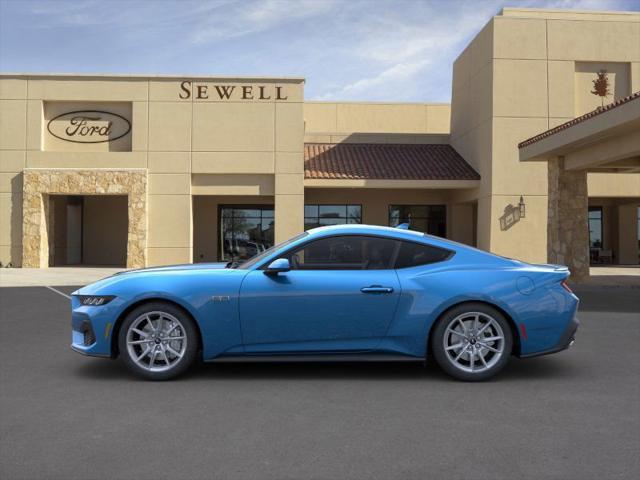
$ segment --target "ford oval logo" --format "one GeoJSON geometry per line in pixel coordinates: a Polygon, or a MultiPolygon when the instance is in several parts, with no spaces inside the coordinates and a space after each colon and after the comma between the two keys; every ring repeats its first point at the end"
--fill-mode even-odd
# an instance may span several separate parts
{"type": "Polygon", "coordinates": [[[131,123],[127,119],[120,115],[111,112],[92,110],[82,110],[69,112],[58,115],[50,120],[47,125],[47,129],[51,135],[61,140],[76,143],[95,143],[112,142],[127,135],[131,129],[131,123]]]}

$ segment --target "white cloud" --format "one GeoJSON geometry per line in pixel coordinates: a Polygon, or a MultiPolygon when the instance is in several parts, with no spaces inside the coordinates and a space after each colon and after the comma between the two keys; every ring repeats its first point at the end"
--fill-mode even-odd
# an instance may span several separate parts
{"type": "Polygon", "coordinates": [[[482,28],[487,20],[500,9],[500,0],[476,2],[464,6],[457,4],[455,16],[452,9],[441,8],[442,5],[453,6],[449,4],[435,2],[418,4],[414,2],[400,2],[397,9],[383,16],[377,15],[364,16],[358,31],[359,37],[346,51],[350,57],[368,65],[364,75],[345,84],[325,89],[316,99],[382,99],[391,97],[404,100],[412,99],[417,91],[429,89],[429,82],[440,81],[442,76],[432,77],[426,67],[451,69],[451,61],[459,52],[464,41],[482,28]],[[414,16],[403,14],[402,7],[412,8],[417,5],[421,8],[414,8],[414,16]]]}
{"type": "Polygon", "coordinates": [[[267,31],[282,27],[289,23],[329,12],[336,3],[332,0],[266,0],[259,2],[237,2],[227,5],[225,9],[215,9],[200,17],[199,24],[190,37],[194,43],[199,44],[225,39],[238,37],[267,31]]]}
{"type": "Polygon", "coordinates": [[[380,87],[393,86],[393,89],[400,82],[414,77],[423,70],[430,63],[427,59],[415,62],[403,63],[395,64],[374,76],[363,78],[354,82],[341,87],[335,91],[328,92],[317,99],[322,100],[331,100],[343,98],[350,98],[354,96],[358,96],[365,92],[370,92],[380,87]]]}
{"type": "MultiPolygon", "coordinates": [[[[468,43],[505,4],[504,0],[119,0],[63,0],[3,2],[3,14],[0,18],[0,52],[2,68],[7,70],[119,72],[180,73],[242,75],[293,75],[306,77],[306,98],[313,99],[416,101],[449,101],[452,63],[468,43]]],[[[518,7],[619,10],[639,7],[630,0],[518,0],[509,3],[518,7]]]]}

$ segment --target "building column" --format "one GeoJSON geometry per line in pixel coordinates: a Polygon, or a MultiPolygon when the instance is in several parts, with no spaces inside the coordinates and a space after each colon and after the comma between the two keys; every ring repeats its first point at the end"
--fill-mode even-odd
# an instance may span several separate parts
{"type": "Polygon", "coordinates": [[[286,240],[304,231],[304,121],[302,97],[289,100],[296,103],[281,103],[275,105],[275,150],[274,154],[275,172],[275,242],[278,243],[286,240]]]}
{"type": "Polygon", "coordinates": [[[304,231],[304,187],[303,182],[304,178],[302,173],[276,173],[275,178],[275,243],[279,243],[288,239],[304,231]]]}
{"type": "Polygon", "coordinates": [[[52,217],[49,206],[49,196],[38,191],[33,191],[30,184],[26,189],[23,198],[23,210],[25,213],[23,216],[23,248],[22,267],[27,268],[47,268],[49,265],[49,250],[50,245],[49,232],[49,228],[52,217]]]}
{"type": "Polygon", "coordinates": [[[448,206],[447,233],[449,239],[469,245],[474,246],[474,205],[470,203],[464,204],[451,204],[448,206]]]}
{"type": "Polygon", "coordinates": [[[547,242],[549,263],[567,265],[571,272],[572,281],[580,282],[589,278],[588,196],[587,187],[587,174],[586,170],[570,171],[564,170],[564,159],[562,157],[549,160],[548,179],[548,235],[547,242]]]}
{"type": "MultiPolygon", "coordinates": [[[[193,251],[193,236],[192,199],[191,195],[177,193],[175,194],[149,194],[148,199],[149,206],[148,223],[147,266],[192,263],[193,251]]],[[[155,181],[151,177],[150,182],[150,192],[157,191],[158,185],[161,181],[169,181],[170,175],[166,175],[166,180],[162,179],[155,181]]],[[[135,209],[130,204],[130,212],[135,209]]]]}
{"type": "Polygon", "coordinates": [[[635,265],[639,264],[638,253],[638,204],[631,204],[619,205],[617,209],[618,219],[618,256],[617,263],[624,265],[635,265]]]}

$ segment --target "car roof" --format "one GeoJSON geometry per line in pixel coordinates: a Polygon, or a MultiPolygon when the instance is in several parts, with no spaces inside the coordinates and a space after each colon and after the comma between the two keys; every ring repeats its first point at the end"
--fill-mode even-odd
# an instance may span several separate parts
{"type": "Polygon", "coordinates": [[[464,246],[440,237],[435,236],[412,230],[402,228],[373,225],[359,224],[343,224],[320,227],[308,230],[307,234],[311,237],[321,237],[331,235],[376,235],[417,242],[422,243],[427,243],[449,249],[456,249],[464,246]]]}
{"type": "Polygon", "coordinates": [[[374,225],[358,224],[342,224],[340,225],[335,225],[319,227],[308,230],[309,235],[334,234],[344,233],[349,234],[370,234],[398,236],[404,236],[403,233],[415,237],[421,238],[425,236],[425,234],[421,232],[398,228],[374,225]]]}

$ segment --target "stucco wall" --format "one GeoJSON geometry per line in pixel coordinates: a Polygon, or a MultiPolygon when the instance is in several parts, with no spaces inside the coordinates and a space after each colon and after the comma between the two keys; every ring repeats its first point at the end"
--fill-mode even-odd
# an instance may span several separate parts
{"type": "Polygon", "coordinates": [[[280,205],[276,236],[281,240],[303,229],[303,79],[192,78],[192,96],[181,99],[183,78],[86,76],[3,76],[0,80],[0,262],[20,266],[22,255],[22,218],[23,214],[22,171],[27,168],[66,169],[70,168],[111,170],[126,168],[146,169],[148,176],[148,237],[145,248],[147,264],[191,262],[192,258],[192,174],[227,175],[263,174],[270,176],[276,203],[280,205]],[[103,144],[75,144],[49,139],[46,123],[61,110],[116,110],[131,122],[131,132],[121,151],[110,150],[103,144]],[[230,99],[215,98],[215,84],[223,84],[235,89],[230,99]],[[208,98],[197,98],[197,85],[208,86],[208,98]],[[266,99],[258,99],[261,85],[266,99]],[[251,93],[245,98],[245,87],[251,93]]]}
{"type": "MultiPolygon", "coordinates": [[[[519,162],[517,143],[571,119],[598,98],[583,90],[591,86],[589,77],[597,67],[610,67],[616,89],[610,101],[640,89],[640,14],[619,14],[612,12],[602,14],[521,9],[504,9],[503,14],[492,18],[454,62],[452,104],[451,143],[481,174],[482,184],[475,192],[461,192],[460,199],[478,199],[478,241],[480,246],[500,254],[536,261],[545,261],[547,249],[547,162],[519,162]],[[508,205],[513,205],[520,195],[524,196],[528,215],[510,229],[501,230],[499,219],[508,205]],[[629,71],[628,81],[621,78],[629,71]]],[[[589,182],[589,190],[603,196],[617,196],[633,187],[640,178],[640,174],[630,174],[624,181],[624,187],[608,174],[599,174],[589,182]]]]}
{"type": "Polygon", "coordinates": [[[337,132],[345,134],[357,132],[370,133],[449,134],[451,106],[447,104],[414,104],[351,102],[317,102],[309,101],[304,103],[305,132],[320,133],[337,132]]]}

